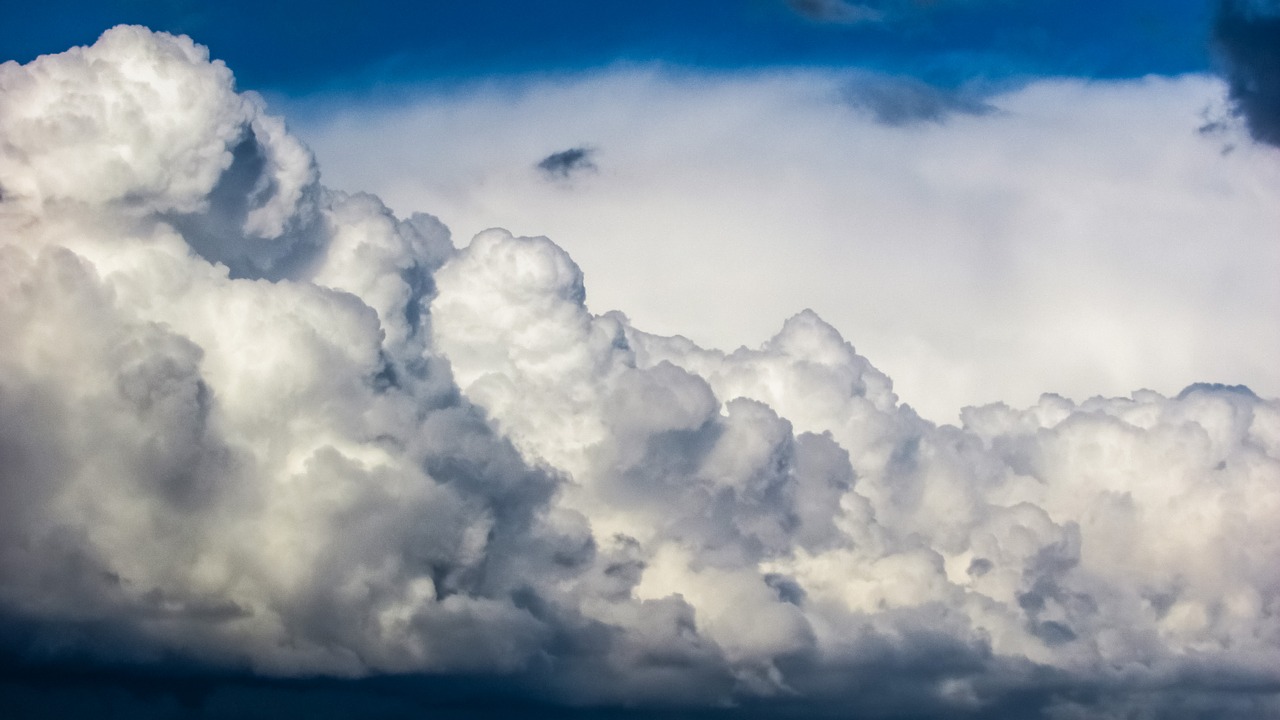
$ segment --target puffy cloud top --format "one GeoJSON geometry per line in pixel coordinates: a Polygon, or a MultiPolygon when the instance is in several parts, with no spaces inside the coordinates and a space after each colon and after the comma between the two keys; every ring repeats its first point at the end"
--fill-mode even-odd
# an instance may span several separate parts
{"type": "Polygon", "coordinates": [[[1174,398],[1148,391],[1079,403],[1049,394],[1025,410],[999,405],[965,409],[960,426],[935,426],[899,402],[890,380],[812,311],[798,313],[761,347],[726,353],[635,329],[623,314],[592,315],[579,266],[550,240],[489,229],[455,250],[446,228],[427,214],[399,220],[374,197],[321,188],[308,152],[255,97],[236,93],[230,72],[188,39],[121,26],[91,46],[0,68],[0,337],[0,619],[0,657],[8,666],[146,668],[167,657],[208,672],[273,676],[488,678],[505,692],[567,704],[722,707],[828,714],[1061,717],[1275,714],[1280,673],[1280,404],[1239,388],[1196,384],[1174,398]]]}
{"type": "Polygon", "coordinates": [[[277,237],[297,208],[305,188],[317,179],[311,157],[298,141],[287,134],[279,120],[266,115],[260,98],[236,93],[232,74],[220,61],[210,62],[207,50],[186,37],[150,32],[146,28],[122,26],[107,31],[95,45],[39,58],[25,67],[9,61],[0,67],[0,85],[5,97],[0,113],[6,136],[0,147],[0,184],[8,200],[41,205],[53,203],[110,204],[142,213],[165,212],[191,213],[207,209],[216,185],[233,162],[236,147],[245,144],[261,155],[262,171],[251,180],[249,206],[242,230],[252,237],[277,237]]]}

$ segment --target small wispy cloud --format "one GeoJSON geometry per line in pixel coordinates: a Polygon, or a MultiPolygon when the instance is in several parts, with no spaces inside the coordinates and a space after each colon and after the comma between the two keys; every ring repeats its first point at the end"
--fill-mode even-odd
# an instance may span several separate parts
{"type": "Polygon", "coordinates": [[[564,180],[580,173],[599,170],[593,159],[596,153],[594,148],[579,146],[550,154],[536,164],[536,168],[549,178],[564,180]]]}
{"type": "Polygon", "coordinates": [[[885,17],[885,13],[878,9],[865,5],[848,2],[847,0],[787,0],[787,4],[793,11],[810,20],[821,23],[850,24],[879,21],[885,17]]]}

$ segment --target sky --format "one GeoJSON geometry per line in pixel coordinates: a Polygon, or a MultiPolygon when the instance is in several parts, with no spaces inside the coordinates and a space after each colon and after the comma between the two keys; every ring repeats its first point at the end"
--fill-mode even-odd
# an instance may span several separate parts
{"type": "Polygon", "coordinates": [[[1271,0],[879,0],[402,3],[52,2],[8,7],[0,38],[0,201],[0,629],[0,713],[7,717],[492,717],[1251,718],[1280,714],[1280,242],[1280,6],[1271,0]]]}
{"type": "Polygon", "coordinates": [[[473,2],[297,2],[258,3],[235,0],[214,5],[188,0],[93,3],[55,0],[14,7],[18,22],[7,23],[0,40],[10,58],[26,62],[37,55],[91,42],[109,25],[129,22],[196,37],[230,65],[245,88],[307,94],[326,89],[363,90],[379,85],[463,80],[500,74],[595,69],[617,62],[667,62],[687,67],[729,69],[787,66],[855,66],[909,74],[952,86],[980,76],[996,80],[1027,75],[1064,75],[1113,78],[1203,71],[1209,64],[1205,33],[1213,15],[1212,5],[1202,2],[1006,0],[879,1],[861,5],[840,0],[651,1],[642,4],[560,0],[534,4],[484,0],[473,2]]]}

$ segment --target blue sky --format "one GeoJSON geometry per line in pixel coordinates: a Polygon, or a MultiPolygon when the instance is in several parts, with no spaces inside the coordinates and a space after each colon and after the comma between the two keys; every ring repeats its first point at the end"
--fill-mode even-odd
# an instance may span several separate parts
{"type": "Polygon", "coordinates": [[[388,83],[459,79],[496,74],[585,69],[617,63],[661,61],[681,66],[724,69],[778,66],[856,66],[918,76],[945,86],[976,78],[991,81],[1035,75],[1118,78],[1203,71],[1211,66],[1208,38],[1212,9],[1206,0],[1025,0],[957,0],[870,2],[866,6],[884,11],[880,19],[861,22],[823,21],[801,12],[784,0],[652,0],[642,3],[554,0],[536,3],[477,0],[470,2],[253,2],[239,0],[205,4],[191,0],[94,2],[57,0],[11,6],[0,34],[3,56],[25,62],[38,55],[92,42],[105,27],[127,22],[194,36],[234,69],[242,87],[293,95],[319,90],[355,90],[388,83]]]}

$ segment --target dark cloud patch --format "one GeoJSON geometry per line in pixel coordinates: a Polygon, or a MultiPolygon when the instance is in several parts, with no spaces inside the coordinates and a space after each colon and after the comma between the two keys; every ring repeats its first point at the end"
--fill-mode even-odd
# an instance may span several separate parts
{"type": "Polygon", "coordinates": [[[984,575],[992,569],[994,565],[991,561],[985,558],[974,558],[971,562],[967,571],[969,575],[977,577],[984,575]]]}
{"type": "Polygon", "coordinates": [[[855,80],[846,90],[845,101],[851,106],[869,115],[881,124],[897,127],[927,122],[941,123],[953,115],[985,115],[995,112],[996,108],[973,94],[960,90],[942,88],[911,78],[868,74],[855,80]]]}
{"type": "Polygon", "coordinates": [[[245,673],[229,673],[174,666],[119,667],[65,664],[55,667],[7,667],[0,669],[0,710],[23,719],[79,717],[116,718],[337,718],[360,717],[385,718],[496,718],[607,717],[601,713],[558,707],[539,699],[513,679],[478,676],[386,676],[357,680],[321,678],[291,679],[267,678],[245,673]]]}
{"type": "Polygon", "coordinates": [[[1236,113],[1244,118],[1251,134],[1259,142],[1280,146],[1280,3],[1275,0],[1220,0],[1213,31],[1214,42],[1224,67],[1236,113]]]}
{"type": "Polygon", "coordinates": [[[583,146],[552,153],[537,163],[536,167],[548,177],[555,179],[565,179],[583,172],[599,170],[594,161],[595,149],[583,146]]]}
{"type": "Polygon", "coordinates": [[[823,681],[842,688],[841,702],[819,704],[800,696],[749,701],[730,707],[714,708],[678,705],[659,708],[618,705],[568,705],[543,698],[521,677],[402,675],[354,679],[320,678],[290,679],[266,678],[246,673],[199,672],[192,668],[63,666],[55,668],[0,667],[0,713],[25,720],[90,717],[107,720],[144,718],[267,719],[316,718],[451,719],[690,720],[759,720],[815,718],[875,718],[1029,720],[1070,717],[1199,719],[1271,717],[1278,689],[1273,682],[1236,678],[1187,677],[1178,687],[1154,687],[1146,693],[1082,680],[1046,667],[1008,665],[972,683],[968,706],[945,705],[937,695],[886,669],[849,667],[844,674],[820,673],[823,681]],[[1016,680],[1022,685],[1015,690],[1005,686],[1016,680]]]}
{"type": "Polygon", "coordinates": [[[777,593],[780,600],[798,606],[804,603],[806,594],[802,586],[792,578],[776,573],[769,573],[764,576],[765,583],[777,593]]]}

